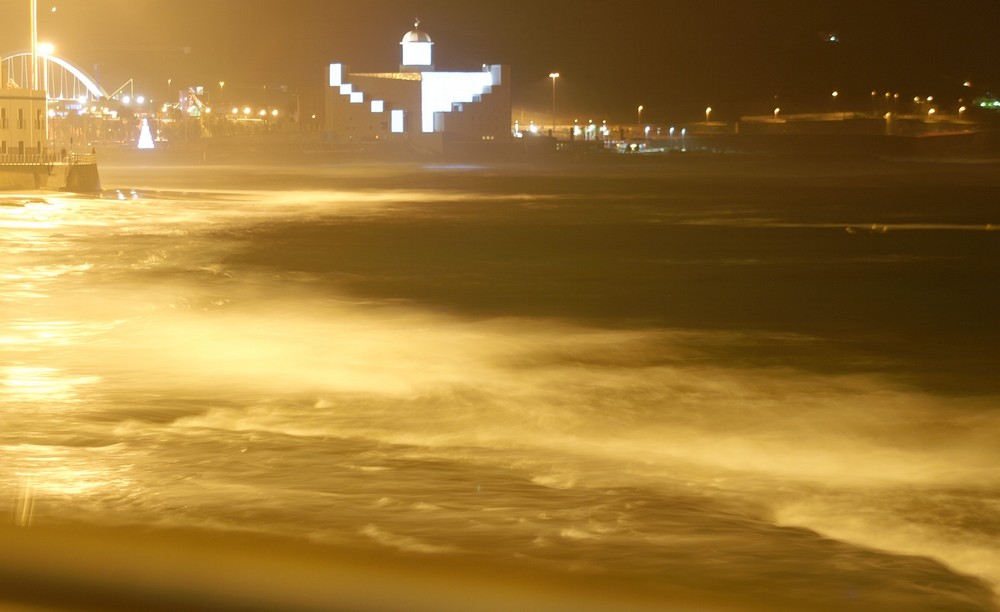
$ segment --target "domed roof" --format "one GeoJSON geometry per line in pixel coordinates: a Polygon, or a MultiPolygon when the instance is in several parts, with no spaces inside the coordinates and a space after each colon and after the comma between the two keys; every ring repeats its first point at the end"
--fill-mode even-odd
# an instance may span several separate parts
{"type": "Polygon", "coordinates": [[[429,35],[419,29],[420,20],[416,20],[414,24],[414,29],[408,32],[402,39],[401,44],[414,43],[432,43],[432,40],[429,35]]]}

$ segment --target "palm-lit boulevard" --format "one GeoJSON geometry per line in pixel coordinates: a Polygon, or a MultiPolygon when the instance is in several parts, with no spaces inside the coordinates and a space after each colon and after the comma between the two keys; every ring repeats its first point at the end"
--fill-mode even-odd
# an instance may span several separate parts
{"type": "Polygon", "coordinates": [[[274,4],[236,0],[44,3],[30,26],[20,0],[14,51],[0,66],[0,507],[0,609],[115,610],[603,611],[794,612],[997,612],[1000,577],[1000,414],[1000,283],[1000,187],[995,68],[974,52],[994,45],[983,8],[821,0],[805,3],[629,3],[623,20],[603,2],[467,4],[430,0],[421,6],[310,0],[274,4]]]}

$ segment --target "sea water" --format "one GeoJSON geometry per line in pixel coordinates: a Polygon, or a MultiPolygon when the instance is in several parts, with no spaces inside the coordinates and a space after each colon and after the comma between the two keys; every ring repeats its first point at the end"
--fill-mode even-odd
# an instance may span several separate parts
{"type": "MultiPolygon", "coordinates": [[[[0,198],[0,503],[8,508],[6,538],[29,538],[60,526],[70,534],[127,528],[145,533],[198,533],[196,548],[212,551],[212,534],[248,542],[256,535],[318,551],[362,553],[377,575],[382,561],[444,563],[514,576],[490,596],[500,610],[530,576],[567,585],[561,601],[523,593],[521,603],[535,609],[583,609],[565,592],[590,588],[594,609],[748,609],[995,610],[1000,568],[1000,226],[1000,174],[993,165],[887,162],[683,158],[559,164],[104,167],[101,198],[48,194],[0,198]]],[[[376,598],[410,570],[387,571],[359,593],[354,607],[419,609],[418,600],[389,604],[376,598]]],[[[208,567],[224,598],[244,587],[222,587],[234,564],[208,567]]],[[[438,574],[441,592],[459,593],[464,573],[438,574]]],[[[76,584],[61,603],[87,605],[95,594],[76,584]]],[[[448,600],[454,609],[485,609],[475,594],[448,600]]],[[[179,574],[163,588],[183,590],[191,575],[179,574]]]]}

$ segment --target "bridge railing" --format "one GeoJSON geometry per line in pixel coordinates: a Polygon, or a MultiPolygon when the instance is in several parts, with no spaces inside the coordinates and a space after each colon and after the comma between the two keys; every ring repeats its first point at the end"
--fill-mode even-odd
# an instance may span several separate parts
{"type": "Polygon", "coordinates": [[[90,153],[65,153],[67,154],[46,151],[41,153],[28,152],[24,153],[11,152],[5,153],[0,153],[0,164],[9,165],[42,165],[65,164],[71,165],[84,164],[92,164],[96,163],[96,154],[90,153]]]}
{"type": "Polygon", "coordinates": [[[26,152],[24,153],[12,152],[0,153],[0,163],[11,165],[27,165],[50,164],[58,161],[55,155],[49,152],[44,152],[40,153],[34,152],[26,152]]]}

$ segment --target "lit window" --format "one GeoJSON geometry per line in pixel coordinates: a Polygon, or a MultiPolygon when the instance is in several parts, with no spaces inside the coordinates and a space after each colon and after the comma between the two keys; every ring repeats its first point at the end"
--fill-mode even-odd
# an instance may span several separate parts
{"type": "Polygon", "coordinates": [[[384,113],[384,101],[380,100],[373,100],[371,103],[371,113],[384,113]]]}
{"type": "Polygon", "coordinates": [[[435,128],[435,113],[452,112],[455,104],[471,103],[474,97],[481,95],[494,85],[493,74],[489,72],[478,72],[470,73],[450,72],[448,73],[424,73],[421,80],[423,113],[422,124],[424,132],[433,132],[435,128]]]}
{"type": "Polygon", "coordinates": [[[391,133],[404,133],[404,110],[391,110],[391,133]]]}
{"type": "Polygon", "coordinates": [[[329,83],[330,87],[340,87],[343,83],[343,65],[338,63],[339,64],[330,64],[329,83]]]}
{"type": "Polygon", "coordinates": [[[403,43],[403,66],[430,66],[432,63],[432,43],[424,42],[403,43]]]}

